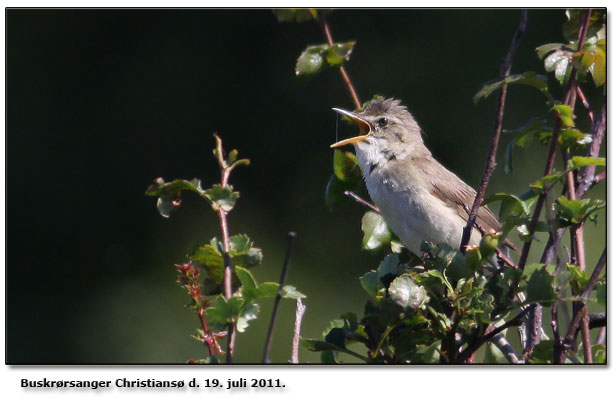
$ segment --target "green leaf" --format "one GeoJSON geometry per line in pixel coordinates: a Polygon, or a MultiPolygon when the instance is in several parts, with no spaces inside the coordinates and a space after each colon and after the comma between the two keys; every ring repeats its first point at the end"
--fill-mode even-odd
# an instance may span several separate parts
{"type": "MultiPolygon", "coordinates": [[[[258,295],[257,298],[272,298],[276,297],[279,288],[279,284],[275,282],[264,282],[260,284],[259,284],[257,288],[258,295]]],[[[285,297],[284,294],[284,288],[283,290],[283,296],[281,297],[285,297]]]]}
{"type": "Polygon", "coordinates": [[[284,298],[295,299],[306,298],[307,296],[298,291],[294,286],[289,285],[285,285],[283,288],[283,292],[282,297],[284,298]]]}
{"type": "Polygon", "coordinates": [[[301,342],[304,348],[310,351],[316,352],[323,351],[338,351],[353,356],[362,360],[366,361],[368,359],[350,350],[342,348],[334,344],[328,342],[315,339],[307,339],[301,338],[301,342]]]}
{"type": "Polygon", "coordinates": [[[151,196],[158,196],[157,204],[157,208],[162,217],[168,218],[173,210],[177,209],[181,203],[181,191],[187,190],[195,192],[207,199],[204,195],[204,191],[201,187],[201,181],[197,179],[189,180],[177,180],[167,183],[160,177],[155,180],[153,184],[148,187],[146,191],[146,195],[151,196]]]}
{"type": "Polygon", "coordinates": [[[542,268],[534,271],[530,277],[527,284],[527,303],[539,303],[545,306],[551,305],[557,298],[557,296],[553,288],[554,276],[548,272],[546,268],[542,268]]]}
{"type": "Polygon", "coordinates": [[[326,61],[329,66],[337,66],[341,65],[344,61],[349,60],[351,54],[355,44],[352,40],[351,42],[341,43],[336,43],[332,46],[328,48],[324,53],[326,61]]]}
{"type": "Polygon", "coordinates": [[[537,53],[539,59],[543,59],[547,54],[553,51],[558,49],[562,50],[564,46],[562,43],[549,43],[540,46],[535,49],[537,53]]]}
{"type": "Polygon", "coordinates": [[[579,68],[579,72],[583,74],[587,72],[590,73],[596,86],[599,87],[605,84],[606,80],[606,66],[605,39],[601,39],[596,45],[592,45],[585,49],[580,53],[575,53],[573,60],[574,64],[579,68]]]}
{"type": "Polygon", "coordinates": [[[532,195],[528,198],[524,200],[521,198],[515,195],[507,193],[496,193],[485,199],[483,204],[485,205],[494,202],[501,201],[501,205],[499,213],[499,218],[503,220],[510,215],[518,216],[523,215],[529,215],[532,205],[537,201],[537,195],[532,195]]]}
{"type": "Polygon", "coordinates": [[[361,169],[357,157],[352,152],[346,151],[345,152],[336,149],[334,152],[333,168],[335,176],[340,180],[344,182],[355,182],[362,178],[361,169]]]}
{"type": "Polygon", "coordinates": [[[382,216],[374,211],[369,211],[364,214],[361,223],[361,228],[364,234],[362,242],[362,249],[369,250],[376,250],[389,244],[393,236],[382,216]]]}
{"type": "Polygon", "coordinates": [[[206,320],[209,326],[218,330],[223,330],[230,323],[234,323],[237,319],[244,303],[244,299],[240,297],[232,297],[227,301],[222,295],[218,295],[215,300],[211,302],[209,307],[205,311],[206,320]]]}
{"type": "Polygon", "coordinates": [[[549,110],[554,111],[559,118],[563,127],[570,127],[574,126],[573,116],[572,111],[570,106],[566,105],[556,105],[549,110]]]}
{"type": "Polygon", "coordinates": [[[265,282],[261,284],[257,284],[256,280],[250,271],[242,267],[235,266],[235,274],[241,283],[241,293],[247,303],[262,298],[272,298],[276,297],[279,288],[279,284],[274,282],[265,282]]]}
{"type": "Polygon", "coordinates": [[[414,281],[412,277],[408,275],[401,275],[393,280],[388,289],[388,293],[391,299],[397,304],[404,308],[418,309],[424,305],[429,299],[423,286],[418,286],[414,281]]]}
{"type": "Polygon", "coordinates": [[[379,277],[379,273],[376,271],[370,271],[365,274],[359,278],[361,285],[368,294],[373,298],[377,297],[379,289],[383,287],[379,277]]]}
{"type": "Polygon", "coordinates": [[[535,117],[527,122],[527,123],[518,129],[510,130],[503,130],[503,133],[514,136],[516,146],[524,148],[536,137],[541,138],[548,134],[549,134],[551,138],[552,128],[546,125],[545,121],[537,117],[535,117]]]}
{"type": "Polygon", "coordinates": [[[223,187],[219,184],[215,184],[209,189],[205,191],[205,196],[210,199],[212,208],[216,211],[220,209],[225,210],[223,211],[228,212],[232,210],[239,195],[239,192],[234,192],[232,186],[230,185],[223,187]]]}
{"type": "Polygon", "coordinates": [[[534,347],[530,355],[530,360],[532,364],[550,363],[553,361],[554,353],[553,355],[554,341],[549,340],[542,341],[534,347]]]}
{"type": "MultiPolygon", "coordinates": [[[[201,264],[206,267],[209,277],[217,284],[221,284],[223,279],[224,260],[219,248],[222,248],[222,243],[215,238],[213,238],[210,243],[199,247],[193,253],[188,256],[190,260],[201,264]]],[[[252,267],[261,263],[263,256],[261,249],[253,246],[254,244],[247,235],[242,234],[230,237],[229,246],[229,256],[234,266],[247,267],[252,267]]]]}
{"type": "Polygon", "coordinates": [[[354,180],[350,179],[345,182],[337,178],[335,174],[332,174],[326,187],[325,194],[325,203],[327,208],[331,211],[336,204],[347,203],[353,201],[344,193],[348,191],[356,193],[359,191],[361,179],[354,180]]]}
{"type": "MultiPolygon", "coordinates": [[[[568,9],[565,13],[568,20],[563,26],[562,31],[564,38],[568,41],[572,42],[577,41],[580,24],[580,18],[586,18],[587,9],[568,9]]],[[[589,22],[586,37],[591,37],[598,33],[603,28],[604,15],[602,10],[593,10],[589,22]]]]}
{"type": "Polygon", "coordinates": [[[554,100],[548,90],[547,79],[544,75],[538,75],[534,72],[524,72],[526,73],[515,75],[511,75],[505,78],[490,82],[484,84],[472,99],[476,105],[480,99],[486,98],[493,92],[498,89],[507,84],[521,84],[530,86],[536,88],[542,93],[551,101],[554,100]]]}
{"type": "Polygon", "coordinates": [[[556,78],[562,86],[569,80],[569,78],[572,68],[573,50],[567,47],[561,47],[563,48],[555,51],[545,58],[544,65],[547,72],[554,72],[556,78]]]}
{"type": "Polygon", "coordinates": [[[592,355],[593,359],[593,363],[596,363],[605,364],[607,359],[607,349],[605,344],[599,344],[597,345],[593,345],[591,348],[592,355]]]}
{"type": "Polygon", "coordinates": [[[606,166],[606,159],[602,157],[591,157],[577,156],[573,156],[568,163],[569,168],[575,169],[591,165],[600,166],[606,166]]]}
{"type": "Polygon", "coordinates": [[[272,10],[278,21],[282,23],[287,22],[303,22],[310,21],[314,19],[318,19],[317,15],[317,10],[312,8],[287,8],[285,9],[274,9],[272,10]]]}
{"type": "Polygon", "coordinates": [[[323,67],[325,63],[323,54],[327,50],[328,46],[324,44],[322,45],[307,47],[298,58],[295,69],[296,76],[300,77],[313,75],[319,72],[323,67]]]}
{"type": "Polygon", "coordinates": [[[597,211],[605,206],[605,202],[601,200],[587,198],[585,199],[571,200],[561,195],[557,200],[555,205],[555,209],[559,218],[559,222],[560,226],[568,226],[582,223],[587,218],[597,211]]]}
{"type": "Polygon", "coordinates": [[[236,266],[235,271],[236,275],[240,281],[243,288],[250,289],[256,289],[257,283],[254,277],[251,272],[247,269],[242,267],[236,266]]]}
{"type": "Polygon", "coordinates": [[[486,345],[485,355],[483,364],[510,363],[506,358],[502,352],[494,343],[488,342],[486,345]]]}
{"type": "MultiPolygon", "coordinates": [[[[237,332],[243,333],[247,329],[249,322],[257,318],[260,308],[258,304],[253,302],[245,303],[242,307],[238,317],[237,318],[236,322],[237,332]]],[[[230,301],[234,298],[232,297],[230,301]]]]}

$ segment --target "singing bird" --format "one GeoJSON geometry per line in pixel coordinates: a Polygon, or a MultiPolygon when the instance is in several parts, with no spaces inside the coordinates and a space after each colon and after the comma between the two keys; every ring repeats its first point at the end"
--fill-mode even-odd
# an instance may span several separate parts
{"type": "MultiPolygon", "coordinates": [[[[477,192],[437,161],[423,142],[420,126],[406,108],[396,99],[374,99],[359,113],[333,108],[337,112],[350,118],[359,126],[360,132],[358,136],[340,141],[330,146],[334,148],[350,144],[354,147],[370,197],[378,207],[386,223],[408,249],[416,255],[421,256],[420,246],[425,241],[446,244],[453,248],[459,248],[463,231],[468,219],[468,214],[477,192]]],[[[477,212],[476,223],[487,231],[500,229],[500,223],[488,207],[482,205],[477,212]]],[[[480,230],[474,227],[468,244],[479,245],[481,237],[480,230]]],[[[513,246],[507,241],[507,246],[513,246]]]]}

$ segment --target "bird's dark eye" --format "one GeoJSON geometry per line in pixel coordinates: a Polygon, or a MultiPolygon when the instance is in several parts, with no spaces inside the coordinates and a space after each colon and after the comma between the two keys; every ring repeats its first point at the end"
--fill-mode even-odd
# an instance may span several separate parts
{"type": "Polygon", "coordinates": [[[388,125],[389,121],[387,118],[383,117],[379,119],[378,120],[377,122],[380,127],[384,127],[388,125]]]}

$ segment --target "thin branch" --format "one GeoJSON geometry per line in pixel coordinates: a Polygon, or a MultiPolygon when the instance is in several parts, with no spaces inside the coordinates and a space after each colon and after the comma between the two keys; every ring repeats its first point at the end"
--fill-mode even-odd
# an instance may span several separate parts
{"type": "Polygon", "coordinates": [[[296,236],[296,232],[289,232],[288,237],[288,241],[286,253],[283,265],[279,282],[279,288],[274,301],[274,305],[270,322],[263,355],[262,362],[265,363],[271,363],[269,353],[273,337],[274,328],[278,312],[280,301],[282,297],[283,288],[286,281],[291,254],[296,236]]]}
{"type": "Polygon", "coordinates": [[[509,342],[505,338],[501,332],[493,337],[490,341],[500,350],[510,363],[517,364],[524,363],[517,354],[509,342]]]}
{"type": "MultiPolygon", "coordinates": [[[[593,127],[593,139],[589,147],[588,152],[588,157],[597,157],[599,154],[600,148],[605,135],[606,123],[606,106],[604,102],[601,113],[599,118],[593,127]]],[[[597,183],[595,174],[596,166],[591,165],[586,167],[581,171],[580,184],[577,189],[576,194],[578,198],[584,197],[588,190],[597,183]]]]}
{"type": "MultiPolygon", "coordinates": [[[[467,223],[463,230],[460,246],[460,251],[465,254],[466,246],[469,241],[478,210],[483,201],[490,178],[496,167],[496,163],[495,159],[502,127],[507,90],[508,85],[504,84],[500,90],[497,106],[497,113],[492,140],[491,138],[489,153],[479,187],[473,203],[467,223]]],[[[514,56],[519,46],[520,40],[525,31],[527,22],[527,10],[522,10],[520,22],[512,40],[509,50],[500,68],[501,79],[508,77],[510,73],[514,56]]]]}
{"type": "MultiPolygon", "coordinates": [[[[544,172],[544,176],[550,174],[554,164],[555,155],[561,128],[561,121],[557,114],[546,164],[544,172]]],[[[573,65],[569,81],[567,87],[565,98],[563,102],[570,105],[572,112],[574,107],[576,98],[576,82],[575,77],[577,73],[577,68],[573,65]]],[[[545,199],[547,195],[545,189],[539,196],[534,211],[533,216],[528,228],[530,236],[534,234],[545,199]]],[[[585,41],[591,10],[588,10],[587,16],[580,23],[578,52],[582,48],[585,41]]],[[[527,262],[530,249],[533,240],[531,239],[524,244],[518,264],[520,269],[523,270],[527,262]]],[[[508,295],[511,296],[519,283],[520,279],[519,275],[513,282],[508,295]]]]}
{"type": "Polygon", "coordinates": [[[367,201],[351,191],[345,191],[344,194],[354,199],[355,201],[368,207],[375,211],[375,212],[380,213],[380,209],[375,205],[367,201]]]}
{"type": "Polygon", "coordinates": [[[302,319],[306,309],[306,307],[302,302],[301,298],[296,300],[296,314],[293,334],[292,343],[292,350],[291,363],[295,364],[299,363],[299,346],[301,326],[302,319]]]}
{"type": "Polygon", "coordinates": [[[576,89],[577,91],[577,95],[582,103],[588,114],[588,116],[592,124],[594,124],[594,114],[582,90],[578,85],[576,89]]]}
{"type": "MultiPolygon", "coordinates": [[[[344,67],[345,66],[340,65],[339,69],[342,77],[345,83],[350,94],[355,107],[357,109],[361,108],[361,103],[354,87],[344,67]]],[[[320,14],[320,24],[329,46],[334,46],[334,41],[328,24],[327,23],[325,14],[320,14]]]]}
{"type": "Polygon", "coordinates": [[[514,326],[518,326],[522,324],[522,319],[529,311],[533,307],[529,306],[526,308],[513,318],[502,325],[493,329],[492,331],[486,334],[479,339],[469,344],[466,349],[461,352],[456,359],[456,362],[460,363],[464,363],[465,360],[471,356],[473,352],[480,348],[485,342],[489,341],[497,335],[507,329],[514,326]]]}
{"type": "Polygon", "coordinates": [[[568,350],[573,346],[575,334],[579,327],[580,322],[583,318],[586,307],[585,301],[588,299],[598,280],[599,276],[606,264],[607,249],[604,249],[603,253],[596,266],[583,292],[579,297],[584,303],[582,307],[575,313],[563,342],[563,348],[558,359],[560,363],[564,362],[568,350]]]}

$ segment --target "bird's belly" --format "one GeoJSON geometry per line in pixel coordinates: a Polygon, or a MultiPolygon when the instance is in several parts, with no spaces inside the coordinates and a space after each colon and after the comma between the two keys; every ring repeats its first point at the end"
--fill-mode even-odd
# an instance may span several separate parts
{"type": "MultiPolygon", "coordinates": [[[[405,246],[416,255],[421,256],[420,246],[425,241],[437,243],[444,243],[455,249],[460,243],[463,229],[466,223],[459,215],[456,210],[448,206],[425,189],[419,186],[413,186],[400,189],[386,179],[379,181],[368,179],[366,184],[371,197],[380,210],[381,214],[390,228],[400,239],[405,246]]],[[[479,244],[479,235],[474,232],[470,244],[479,244]]]]}

